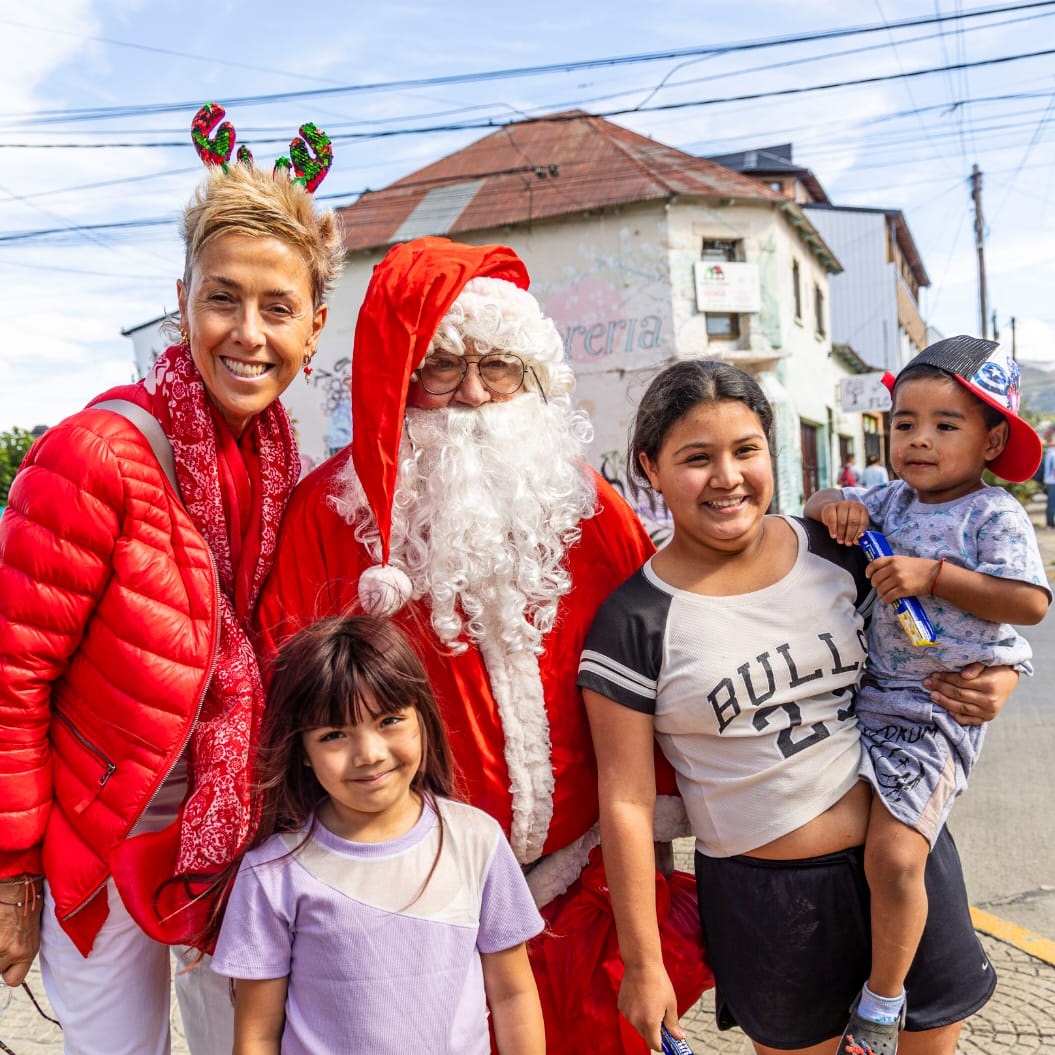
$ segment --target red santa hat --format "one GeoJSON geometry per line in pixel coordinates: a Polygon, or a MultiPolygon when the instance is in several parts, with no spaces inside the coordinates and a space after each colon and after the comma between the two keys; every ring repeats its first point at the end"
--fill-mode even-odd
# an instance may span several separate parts
{"type": "MultiPolygon", "coordinates": [[[[352,461],[377,524],[382,546],[382,564],[387,568],[390,550],[391,510],[398,469],[398,459],[410,376],[425,358],[440,322],[470,279],[481,277],[504,279],[525,290],[530,283],[526,266],[512,249],[498,245],[472,246],[445,238],[428,236],[394,246],[374,269],[356,325],[351,379],[352,461]]],[[[378,595],[394,589],[409,596],[409,582],[389,582],[383,569],[370,569],[361,580],[360,597],[371,611],[397,610],[406,598],[393,605],[378,595]]]]}

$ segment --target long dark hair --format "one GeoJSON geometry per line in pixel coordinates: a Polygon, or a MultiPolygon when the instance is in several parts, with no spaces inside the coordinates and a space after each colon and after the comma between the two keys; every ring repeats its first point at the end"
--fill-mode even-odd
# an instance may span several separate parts
{"type": "Polygon", "coordinates": [[[364,615],[352,615],[323,620],[295,634],[283,645],[272,667],[262,732],[258,783],[263,799],[258,844],[276,831],[300,831],[326,794],[311,768],[306,766],[301,734],[315,728],[359,724],[367,715],[390,714],[413,708],[418,717],[422,740],[422,763],[410,786],[427,799],[455,796],[454,764],[439,709],[419,657],[398,627],[388,619],[364,615]]]}
{"type": "Polygon", "coordinates": [[[644,454],[654,465],[667,436],[677,423],[697,405],[724,402],[740,402],[758,417],[768,442],[772,445],[773,411],[757,381],[748,373],[730,364],[709,360],[680,361],[661,371],[648,386],[636,413],[627,456],[627,479],[635,500],[645,496],[655,510],[655,496],[640,461],[640,455],[644,454]]]}

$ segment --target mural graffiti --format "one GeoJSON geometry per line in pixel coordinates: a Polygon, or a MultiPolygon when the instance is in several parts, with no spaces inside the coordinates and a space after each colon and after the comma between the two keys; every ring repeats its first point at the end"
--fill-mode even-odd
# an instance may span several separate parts
{"type": "Polygon", "coordinates": [[[318,367],[307,381],[321,395],[320,406],[327,421],[326,444],[329,454],[335,453],[351,441],[350,377],[351,359],[347,356],[336,360],[332,369],[318,367]]]}
{"type": "Polygon", "coordinates": [[[647,315],[639,318],[619,318],[587,325],[574,325],[566,327],[564,333],[565,355],[574,362],[612,356],[619,353],[627,354],[636,351],[644,351],[656,348],[660,344],[662,321],[658,315],[647,315]]]}
{"type": "Polygon", "coordinates": [[[642,522],[654,544],[658,547],[668,541],[673,531],[672,519],[662,498],[656,498],[657,507],[654,511],[646,501],[634,501],[631,496],[632,492],[627,483],[626,456],[615,449],[602,453],[600,474],[629,504],[642,522]]]}

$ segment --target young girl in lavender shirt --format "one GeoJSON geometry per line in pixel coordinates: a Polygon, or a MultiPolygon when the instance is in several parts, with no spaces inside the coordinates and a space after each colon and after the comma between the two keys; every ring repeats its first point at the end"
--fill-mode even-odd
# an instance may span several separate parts
{"type": "Polygon", "coordinates": [[[452,800],[453,768],[445,732],[423,667],[402,633],[388,620],[354,616],[324,621],[290,639],[280,653],[271,681],[264,731],[262,831],[275,833],[247,854],[239,868],[213,961],[213,970],[235,979],[235,1055],[323,1055],[347,1052],[454,1052],[484,1055],[491,1050],[491,1029],[499,1055],[543,1055],[545,1044],[542,1015],[525,945],[544,925],[498,823],[472,806],[452,800]]]}

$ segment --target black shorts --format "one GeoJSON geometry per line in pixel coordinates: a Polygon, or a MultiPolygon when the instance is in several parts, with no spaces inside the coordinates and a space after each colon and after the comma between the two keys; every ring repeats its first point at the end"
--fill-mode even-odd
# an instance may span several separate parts
{"type": "MultiPolygon", "coordinates": [[[[739,1025],[753,1041],[778,1049],[798,1049],[838,1038],[847,1023],[850,1005],[870,973],[869,892],[863,865],[863,846],[817,858],[793,861],[770,861],[747,857],[713,858],[695,855],[701,923],[716,986],[716,1019],[720,1030],[739,1025]]],[[[963,1020],[986,1003],[995,988],[996,974],[973,930],[959,857],[952,837],[944,828],[928,858],[925,875],[930,906],[925,931],[907,980],[907,1030],[920,1031],[944,1026],[963,1020]]]]}

